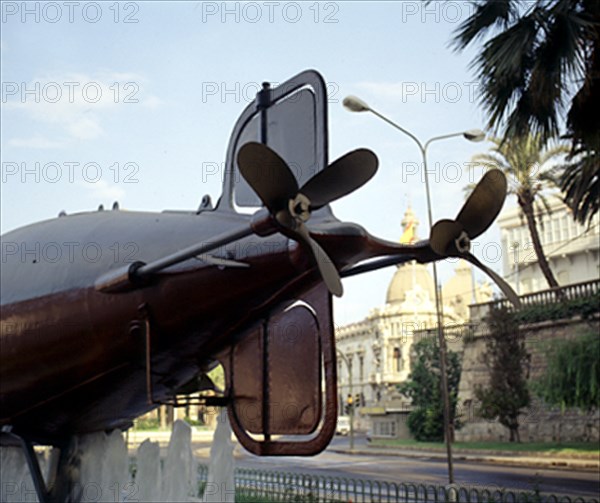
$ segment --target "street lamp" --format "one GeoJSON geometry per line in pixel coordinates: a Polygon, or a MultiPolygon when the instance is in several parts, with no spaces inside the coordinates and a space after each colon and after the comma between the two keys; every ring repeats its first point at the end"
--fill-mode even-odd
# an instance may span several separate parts
{"type": "MultiPolygon", "coordinates": [[[[370,107],[366,102],[355,96],[347,96],[343,101],[344,107],[353,112],[370,112],[411,138],[418,146],[422,155],[426,193],[426,198],[428,214],[428,221],[430,230],[433,226],[432,212],[427,165],[427,149],[432,142],[449,138],[461,136],[470,141],[479,142],[485,139],[485,135],[481,130],[477,129],[447,134],[433,137],[423,143],[412,133],[370,107]]],[[[440,297],[438,290],[437,268],[435,260],[432,264],[433,272],[436,318],[440,357],[441,391],[443,401],[444,421],[444,434],[446,442],[448,465],[448,478],[451,485],[454,481],[451,441],[450,414],[450,403],[448,393],[447,365],[446,356],[447,350],[443,330],[443,324],[441,313],[440,297]]]]}
{"type": "MultiPolygon", "coordinates": [[[[354,400],[353,393],[352,364],[344,354],[338,349],[336,349],[337,354],[342,358],[346,365],[348,370],[349,380],[349,394],[354,400]]],[[[350,420],[349,419],[350,425],[350,451],[353,451],[354,447],[354,403],[352,402],[349,410],[350,420]]]]}

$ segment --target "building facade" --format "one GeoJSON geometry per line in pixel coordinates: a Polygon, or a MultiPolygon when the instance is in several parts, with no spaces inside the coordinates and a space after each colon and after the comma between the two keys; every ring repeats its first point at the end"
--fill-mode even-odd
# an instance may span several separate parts
{"type": "MultiPolygon", "coordinates": [[[[600,274],[599,264],[600,238],[599,214],[595,216],[590,226],[584,226],[575,222],[569,209],[558,197],[548,197],[549,209],[537,213],[536,217],[542,248],[557,281],[562,286],[598,278],[600,274]]],[[[504,209],[497,221],[501,231],[501,241],[503,260],[503,276],[518,294],[523,295],[541,290],[547,289],[548,285],[540,269],[525,218],[518,206],[504,209]]]]}
{"type": "MultiPolygon", "coordinates": [[[[340,412],[345,413],[350,395],[355,406],[355,424],[358,429],[371,430],[372,436],[395,437],[407,432],[403,420],[410,409],[410,402],[397,392],[397,386],[408,379],[411,369],[411,348],[414,343],[436,325],[435,295],[433,279],[428,266],[413,261],[397,267],[390,281],[384,306],[373,309],[365,319],[336,329],[336,342],[338,353],[338,387],[340,412]]],[[[473,288],[471,265],[461,261],[457,265],[454,276],[441,288],[444,327],[460,326],[468,320],[468,304],[475,302],[485,302],[491,299],[492,290],[488,283],[473,288]]],[[[402,222],[404,232],[400,241],[406,243],[416,241],[418,222],[409,206],[402,222]]],[[[449,339],[449,350],[458,350],[449,339]]]]}
{"type": "MultiPolygon", "coordinates": [[[[336,341],[338,353],[338,386],[340,412],[344,413],[350,394],[355,405],[355,428],[369,431],[372,437],[408,437],[406,419],[411,409],[410,402],[397,392],[398,385],[407,380],[411,371],[411,346],[422,337],[435,336],[436,317],[433,279],[428,266],[412,262],[397,267],[393,274],[387,292],[385,305],[374,309],[361,321],[336,329],[336,341]]],[[[598,214],[590,226],[582,226],[574,221],[568,209],[558,198],[549,200],[549,210],[536,215],[542,246],[560,286],[599,278],[600,225],[598,214]]],[[[523,295],[548,288],[546,281],[539,268],[525,219],[517,207],[505,209],[498,219],[501,235],[503,275],[519,295],[523,295]]],[[[492,289],[489,283],[474,285],[471,265],[460,260],[455,269],[455,274],[441,288],[444,330],[449,351],[463,352],[464,336],[453,336],[453,327],[461,333],[470,319],[469,306],[476,308],[492,299],[492,289]]],[[[465,392],[474,375],[471,367],[480,361],[481,345],[471,344],[468,349],[461,379],[461,404],[466,406],[472,399],[471,394],[465,392]]],[[[416,240],[417,220],[409,207],[402,222],[404,232],[400,241],[405,243],[416,240]]],[[[467,427],[461,435],[470,438],[480,432],[467,427]]]]}

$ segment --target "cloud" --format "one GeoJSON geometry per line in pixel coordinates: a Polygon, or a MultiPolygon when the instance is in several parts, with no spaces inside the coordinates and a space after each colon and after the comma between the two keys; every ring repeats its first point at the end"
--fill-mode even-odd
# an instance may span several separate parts
{"type": "Polygon", "coordinates": [[[76,139],[84,140],[93,139],[103,134],[102,128],[96,120],[89,118],[82,118],[74,121],[66,126],[67,131],[76,139]]]}
{"type": "Polygon", "coordinates": [[[109,116],[121,113],[133,104],[141,104],[146,107],[155,108],[163,103],[159,98],[145,91],[146,78],[134,73],[112,72],[103,71],[95,74],[67,73],[60,75],[48,75],[36,78],[27,83],[17,82],[3,82],[3,106],[8,110],[22,111],[35,121],[56,126],[63,129],[70,137],[80,140],[92,140],[104,134],[102,123],[109,116]]]}
{"type": "Polygon", "coordinates": [[[155,109],[165,103],[157,97],[152,95],[145,99],[141,102],[142,105],[148,108],[155,109]]]}
{"type": "Polygon", "coordinates": [[[66,144],[65,142],[56,141],[48,139],[44,137],[38,135],[30,138],[16,138],[10,139],[7,143],[8,146],[19,148],[36,149],[60,149],[65,148],[66,144]]]}
{"type": "Polygon", "coordinates": [[[105,180],[101,179],[93,183],[82,183],[81,185],[92,192],[92,196],[102,201],[112,202],[123,199],[125,195],[124,189],[114,184],[110,184],[105,180]]]}

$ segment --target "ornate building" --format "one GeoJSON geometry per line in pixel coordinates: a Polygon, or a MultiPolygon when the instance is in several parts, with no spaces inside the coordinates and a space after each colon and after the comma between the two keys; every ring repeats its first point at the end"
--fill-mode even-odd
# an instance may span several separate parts
{"type": "MultiPolygon", "coordinates": [[[[336,342],[338,350],[338,381],[340,411],[344,411],[350,391],[350,373],[352,377],[352,399],[358,405],[355,419],[356,427],[360,429],[372,428],[375,435],[398,436],[398,428],[402,428],[394,414],[407,412],[409,405],[396,391],[397,385],[407,379],[410,373],[410,350],[414,341],[426,329],[436,327],[434,283],[428,266],[413,261],[397,267],[389,285],[384,306],[373,309],[364,320],[338,328],[336,332],[336,342]],[[378,421],[373,420],[374,415],[383,419],[378,421]]],[[[487,284],[477,287],[473,294],[471,266],[461,261],[457,265],[455,275],[442,287],[443,321],[445,327],[464,324],[468,316],[468,305],[472,303],[474,294],[476,303],[491,300],[491,287],[487,284]]],[[[409,206],[402,221],[404,231],[400,241],[406,243],[417,241],[418,220],[409,206]]],[[[449,339],[449,350],[456,350],[449,339]]]]}

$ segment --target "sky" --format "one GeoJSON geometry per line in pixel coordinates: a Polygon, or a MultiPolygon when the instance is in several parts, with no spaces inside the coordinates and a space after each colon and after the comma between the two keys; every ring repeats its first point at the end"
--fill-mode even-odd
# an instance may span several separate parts
{"type": "MultiPolygon", "coordinates": [[[[204,193],[217,200],[221,192],[221,175],[213,169],[223,163],[232,127],[263,81],[279,83],[306,69],[317,69],[327,81],[329,114],[329,161],[359,147],[371,148],[379,157],[379,172],[367,185],[331,205],[338,219],[360,223],[374,235],[397,242],[402,232],[401,221],[409,203],[420,221],[419,237],[428,236],[425,190],[420,152],[413,141],[371,113],[350,113],[341,106],[344,96],[355,95],[421,139],[483,127],[486,117],[478,101],[478,82],[469,65],[479,46],[457,53],[449,47],[452,34],[473,9],[472,3],[456,1],[436,2],[271,2],[2,2],[1,66],[2,98],[0,150],[2,159],[1,233],[66,212],[94,210],[101,204],[108,208],[116,201],[128,210],[197,209],[204,193]]],[[[490,148],[491,142],[473,143],[459,137],[433,143],[427,151],[434,220],[455,217],[465,198],[464,188],[482,174],[468,170],[471,157],[490,148]]],[[[394,272],[394,267],[344,280],[345,296],[334,304],[336,325],[362,320],[372,308],[384,305],[386,290],[394,272]]],[[[499,233],[495,225],[474,244],[474,254],[500,273],[499,233]]],[[[442,282],[450,277],[456,264],[446,260],[439,268],[442,282]]],[[[486,278],[476,273],[477,282],[486,278]]]]}

